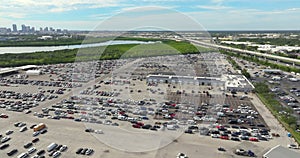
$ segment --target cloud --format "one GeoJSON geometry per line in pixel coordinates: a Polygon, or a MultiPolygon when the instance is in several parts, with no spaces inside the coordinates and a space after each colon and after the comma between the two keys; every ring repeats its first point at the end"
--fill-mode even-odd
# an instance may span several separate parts
{"type": "Polygon", "coordinates": [[[212,3],[219,3],[217,4],[224,2],[224,0],[211,0],[212,3]]]}
{"type": "Polygon", "coordinates": [[[299,13],[300,15],[300,10],[296,9],[273,10],[269,11],[262,10],[256,9],[232,9],[230,10],[225,10],[221,12],[217,12],[212,10],[206,11],[205,12],[201,11],[189,12],[187,14],[195,18],[199,22],[206,28],[210,30],[294,30],[299,29],[299,25],[298,21],[300,20],[299,13]]]}
{"type": "Polygon", "coordinates": [[[12,12],[10,13],[17,12],[26,15],[39,13],[39,14],[43,13],[56,12],[63,12],[80,9],[93,8],[100,8],[117,6],[121,5],[121,0],[40,0],[36,1],[32,0],[1,0],[1,8],[0,12],[12,12]]]}
{"type": "Polygon", "coordinates": [[[233,8],[231,7],[216,5],[198,5],[197,8],[205,9],[210,10],[220,10],[233,8]]]}

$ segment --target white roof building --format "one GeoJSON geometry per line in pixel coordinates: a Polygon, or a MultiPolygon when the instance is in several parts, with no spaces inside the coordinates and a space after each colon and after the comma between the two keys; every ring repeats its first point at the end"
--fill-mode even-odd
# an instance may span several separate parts
{"type": "Polygon", "coordinates": [[[226,90],[231,91],[236,91],[247,92],[251,91],[255,88],[254,87],[251,83],[245,76],[241,75],[223,75],[220,77],[204,77],[184,76],[179,76],[159,75],[151,75],[147,76],[147,82],[164,83],[188,84],[201,85],[216,86],[220,86],[225,88],[226,90]]]}

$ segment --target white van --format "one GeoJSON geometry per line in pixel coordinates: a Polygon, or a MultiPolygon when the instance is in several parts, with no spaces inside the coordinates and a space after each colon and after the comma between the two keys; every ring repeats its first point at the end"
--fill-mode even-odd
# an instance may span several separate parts
{"type": "Polygon", "coordinates": [[[59,145],[55,143],[51,143],[47,148],[47,151],[50,152],[56,147],[59,145]]]}

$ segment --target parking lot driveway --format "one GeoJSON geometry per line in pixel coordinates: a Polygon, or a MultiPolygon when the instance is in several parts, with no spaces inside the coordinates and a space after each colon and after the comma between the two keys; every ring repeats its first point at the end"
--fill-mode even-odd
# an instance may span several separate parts
{"type": "Polygon", "coordinates": [[[277,133],[281,136],[277,138],[276,137],[276,142],[272,141],[270,141],[270,143],[274,142],[274,146],[279,144],[283,146],[287,146],[287,144],[295,143],[294,140],[286,136],[288,132],[285,129],[271,113],[267,108],[260,100],[255,94],[251,94],[252,99],[253,98],[252,102],[265,121],[266,123],[269,127],[271,131],[271,133],[277,133]]]}

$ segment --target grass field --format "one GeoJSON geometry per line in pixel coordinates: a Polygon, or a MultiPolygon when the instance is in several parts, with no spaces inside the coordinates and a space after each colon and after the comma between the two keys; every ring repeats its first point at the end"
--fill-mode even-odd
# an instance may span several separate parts
{"type": "Polygon", "coordinates": [[[147,57],[152,56],[170,55],[183,54],[192,54],[202,52],[208,52],[212,50],[200,47],[196,47],[189,43],[184,41],[179,42],[175,41],[167,40],[161,43],[149,44],[132,44],[116,45],[97,47],[87,48],[68,50],[62,50],[47,52],[26,53],[16,54],[4,54],[0,55],[0,67],[5,67],[18,66],[30,64],[40,65],[44,64],[67,63],[77,61],[102,60],[125,58],[147,57]]]}

